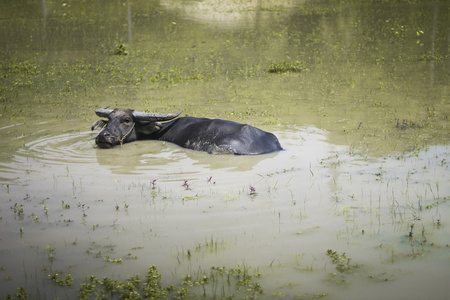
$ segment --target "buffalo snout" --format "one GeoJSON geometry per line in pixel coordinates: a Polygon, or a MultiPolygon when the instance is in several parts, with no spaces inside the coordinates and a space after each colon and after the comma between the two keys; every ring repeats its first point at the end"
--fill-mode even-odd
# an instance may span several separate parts
{"type": "Polygon", "coordinates": [[[118,143],[117,142],[118,139],[113,137],[109,132],[103,131],[99,133],[95,139],[95,142],[98,147],[103,148],[111,148],[118,143]]]}

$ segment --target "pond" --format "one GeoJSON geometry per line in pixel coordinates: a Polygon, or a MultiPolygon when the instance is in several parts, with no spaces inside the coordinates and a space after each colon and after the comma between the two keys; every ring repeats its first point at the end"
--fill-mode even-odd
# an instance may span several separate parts
{"type": "Polygon", "coordinates": [[[323,298],[335,299],[386,298],[406,299],[427,298],[440,299],[449,293],[450,258],[449,95],[450,6],[446,1],[268,1],[186,1],[176,0],[72,1],[26,0],[1,5],[0,158],[0,296],[39,299],[152,298],[302,299],[323,298]],[[90,126],[98,119],[93,110],[107,106],[173,114],[183,109],[183,115],[225,119],[249,124],[275,134],[285,150],[258,156],[211,155],[159,141],[140,141],[108,149],[96,148],[90,126]]]}

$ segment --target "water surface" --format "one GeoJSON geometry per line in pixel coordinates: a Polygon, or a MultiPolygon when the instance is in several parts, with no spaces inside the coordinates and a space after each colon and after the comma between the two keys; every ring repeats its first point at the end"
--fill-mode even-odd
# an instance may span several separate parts
{"type": "MultiPolygon", "coordinates": [[[[164,286],[187,287],[180,284],[188,273],[195,279],[212,272],[210,267],[245,268],[263,288],[263,294],[235,288],[224,281],[208,288],[207,297],[242,296],[301,298],[329,297],[333,299],[386,298],[440,298],[449,293],[449,159],[449,9],[447,1],[396,1],[392,3],[321,1],[107,1],[61,2],[29,1],[2,4],[1,17],[0,155],[0,278],[1,296],[15,295],[22,286],[33,299],[78,298],[80,286],[90,276],[126,281],[138,273],[143,279],[149,266],[157,265],[164,286]],[[97,119],[93,110],[107,105],[168,113],[183,110],[183,115],[227,119],[250,124],[276,134],[285,150],[262,156],[215,156],[156,141],[142,141],[107,150],[96,148],[89,128],[97,119]],[[327,255],[327,249],[351,259],[344,271],[327,255]],[[55,273],[74,276],[71,287],[59,286],[50,279],[55,273]]],[[[192,294],[204,295],[200,286],[192,286],[192,294]]]]}

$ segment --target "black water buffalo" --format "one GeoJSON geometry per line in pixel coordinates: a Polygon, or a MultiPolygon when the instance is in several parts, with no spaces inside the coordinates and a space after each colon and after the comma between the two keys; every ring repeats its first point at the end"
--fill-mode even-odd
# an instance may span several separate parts
{"type": "Polygon", "coordinates": [[[257,155],[282,150],[279,142],[275,135],[251,126],[225,120],[190,117],[184,117],[176,118],[182,113],[170,114],[162,114],[139,112],[129,109],[110,109],[108,107],[95,110],[99,117],[107,118],[109,120],[98,120],[91,129],[102,128],[94,140],[100,148],[110,148],[116,145],[139,140],[160,140],[174,143],[182,147],[200,151],[205,151],[212,154],[218,154],[257,155]]]}

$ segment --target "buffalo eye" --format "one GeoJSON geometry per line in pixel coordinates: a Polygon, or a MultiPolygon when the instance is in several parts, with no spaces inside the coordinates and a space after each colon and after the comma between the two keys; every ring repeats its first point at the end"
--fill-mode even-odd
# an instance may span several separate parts
{"type": "Polygon", "coordinates": [[[132,122],[132,118],[127,117],[127,118],[122,119],[122,123],[129,124],[132,122]]]}

